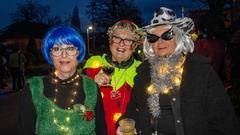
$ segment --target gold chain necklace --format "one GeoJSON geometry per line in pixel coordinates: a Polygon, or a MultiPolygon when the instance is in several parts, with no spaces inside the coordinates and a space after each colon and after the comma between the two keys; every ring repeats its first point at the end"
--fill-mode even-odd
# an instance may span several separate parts
{"type": "Polygon", "coordinates": [[[117,89],[117,86],[123,77],[124,75],[125,79],[126,82],[126,70],[128,69],[124,69],[123,73],[121,75],[117,81],[116,78],[115,74],[113,75],[114,79],[114,84],[113,91],[115,91],[116,93],[117,89]]]}

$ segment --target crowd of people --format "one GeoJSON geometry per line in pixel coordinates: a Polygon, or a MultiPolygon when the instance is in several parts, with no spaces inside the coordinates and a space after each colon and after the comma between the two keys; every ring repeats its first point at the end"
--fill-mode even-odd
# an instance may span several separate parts
{"type": "Polygon", "coordinates": [[[55,135],[124,135],[123,129],[119,124],[125,119],[131,119],[135,121],[134,134],[145,135],[239,135],[239,123],[230,100],[222,82],[208,58],[194,54],[194,43],[191,37],[191,32],[194,27],[194,23],[191,18],[186,17],[178,18],[173,10],[165,7],[161,7],[155,11],[149,25],[139,28],[134,22],[127,20],[121,20],[112,25],[107,32],[109,39],[109,45],[110,51],[105,54],[90,57],[84,64],[83,70],[77,71],[77,65],[83,63],[86,52],[85,43],[82,37],[76,29],[70,26],[55,26],[48,31],[43,40],[42,53],[46,61],[55,69],[47,75],[43,76],[35,76],[27,80],[27,84],[21,92],[21,101],[19,133],[25,135],[31,134],[44,135],[48,134],[55,135]],[[133,54],[138,45],[143,45],[144,57],[143,61],[137,60],[133,54]]]}

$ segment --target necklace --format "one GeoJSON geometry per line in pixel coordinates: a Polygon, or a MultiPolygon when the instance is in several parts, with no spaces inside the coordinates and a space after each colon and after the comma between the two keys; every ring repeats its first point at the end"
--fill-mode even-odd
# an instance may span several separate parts
{"type": "MultiPolygon", "coordinates": [[[[54,72],[52,75],[53,80],[52,81],[54,85],[55,83],[55,87],[54,92],[55,92],[54,96],[53,101],[55,104],[58,102],[57,98],[59,90],[58,87],[60,84],[64,84],[64,85],[66,84],[73,83],[74,87],[74,88],[71,95],[73,96],[69,98],[69,104],[67,108],[69,111],[75,102],[76,97],[77,93],[77,90],[79,83],[80,76],[77,73],[77,72],[73,75],[72,79],[65,81],[63,81],[57,77],[57,72],[54,72]]],[[[55,107],[52,107],[52,113],[53,119],[53,123],[58,126],[60,130],[64,132],[68,132],[70,130],[69,127],[68,127],[71,122],[70,116],[65,116],[67,117],[63,118],[65,120],[61,120],[57,118],[55,112],[57,111],[53,108],[55,107]]]]}
{"type": "Polygon", "coordinates": [[[126,89],[124,89],[122,93],[123,93],[123,98],[121,98],[122,95],[120,91],[118,89],[117,91],[117,86],[119,83],[123,78],[123,76],[125,80],[123,81],[126,82],[126,70],[128,69],[124,69],[122,74],[120,75],[119,79],[116,79],[115,73],[113,76],[114,78],[114,86],[113,90],[112,90],[110,95],[112,99],[116,99],[118,109],[119,107],[120,109],[120,111],[115,113],[114,112],[113,118],[115,122],[121,117],[123,112],[123,108],[125,100],[126,89]]]}
{"type": "Polygon", "coordinates": [[[128,69],[124,69],[123,72],[117,80],[116,75],[116,74],[113,75],[114,79],[113,84],[114,82],[113,91],[117,92],[115,91],[117,91],[117,87],[119,83],[122,79],[124,76],[125,82],[126,80],[126,70],[128,69]]]}

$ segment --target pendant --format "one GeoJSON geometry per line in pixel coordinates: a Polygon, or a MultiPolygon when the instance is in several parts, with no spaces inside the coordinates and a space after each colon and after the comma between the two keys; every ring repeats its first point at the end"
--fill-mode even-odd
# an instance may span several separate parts
{"type": "Polygon", "coordinates": [[[121,98],[121,93],[117,91],[112,90],[110,93],[110,98],[112,99],[116,99],[121,98]]]}

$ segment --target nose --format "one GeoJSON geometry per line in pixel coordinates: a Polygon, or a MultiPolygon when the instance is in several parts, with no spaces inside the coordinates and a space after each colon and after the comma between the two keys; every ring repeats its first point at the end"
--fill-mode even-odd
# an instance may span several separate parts
{"type": "Polygon", "coordinates": [[[66,51],[67,50],[63,48],[62,51],[62,57],[66,57],[67,56],[66,51]]]}
{"type": "Polygon", "coordinates": [[[164,39],[159,38],[156,42],[158,44],[162,44],[163,40],[164,39]]]}
{"type": "Polygon", "coordinates": [[[125,44],[124,45],[124,40],[121,40],[119,44],[120,46],[124,46],[125,44]]]}

